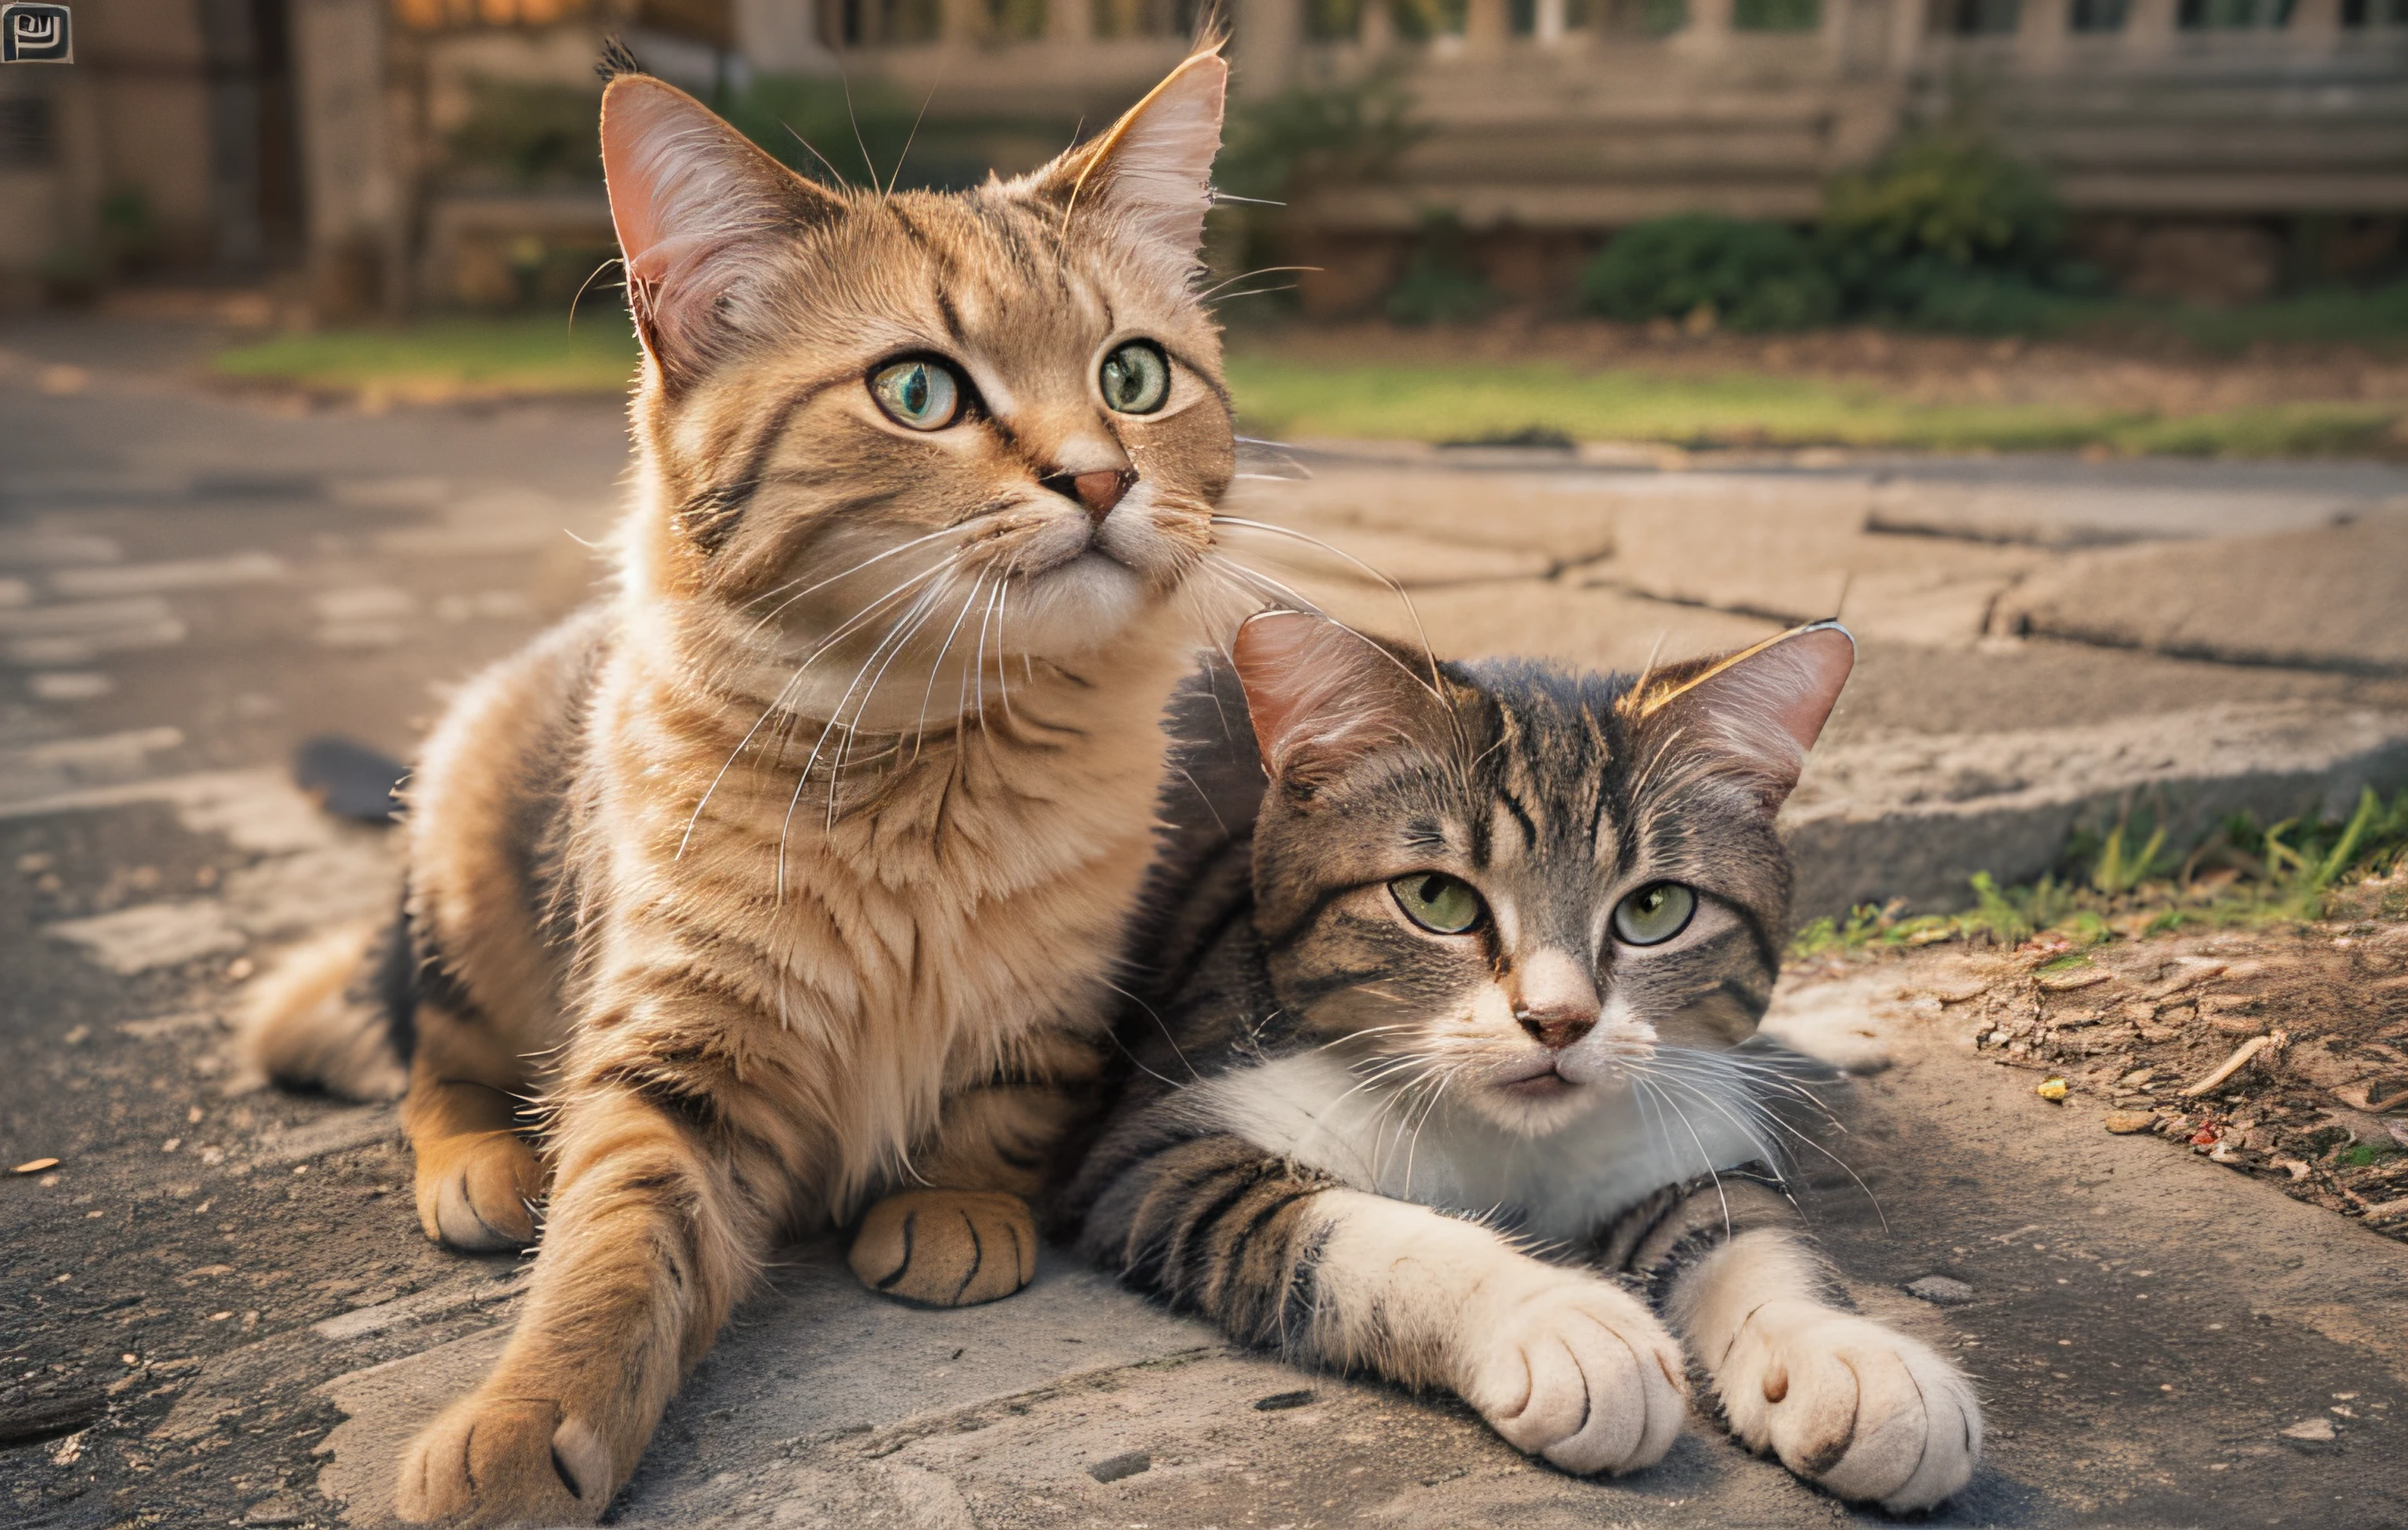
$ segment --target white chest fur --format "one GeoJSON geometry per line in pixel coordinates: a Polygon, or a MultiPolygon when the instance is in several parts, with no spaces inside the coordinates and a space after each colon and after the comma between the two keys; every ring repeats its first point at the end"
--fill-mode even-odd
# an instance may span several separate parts
{"type": "Polygon", "coordinates": [[[1676,1089],[1599,1084],[1593,1107],[1542,1137],[1512,1132],[1462,1106],[1443,1102],[1424,1115],[1426,1102],[1363,1086],[1361,1078],[1327,1053],[1312,1053],[1250,1066],[1197,1087],[1197,1102],[1217,1123],[1265,1149],[1369,1192],[1493,1220],[1528,1236],[1546,1240],[1577,1238],[1594,1230],[1661,1187],[1778,1155],[1773,1133],[1738,1079],[1709,1080],[1690,1076],[1676,1089]]]}

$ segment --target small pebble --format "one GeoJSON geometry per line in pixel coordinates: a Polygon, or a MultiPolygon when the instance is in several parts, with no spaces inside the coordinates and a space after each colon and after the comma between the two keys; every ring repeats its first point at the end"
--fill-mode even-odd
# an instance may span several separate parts
{"type": "Polygon", "coordinates": [[[2130,1135],[2150,1130],[2157,1119],[2151,1113],[2140,1111],[2109,1111],[2104,1118],[2104,1126],[2109,1133],[2116,1135],[2130,1135]]]}
{"type": "Polygon", "coordinates": [[[11,1172],[18,1175],[28,1175],[40,1173],[58,1166],[60,1160],[54,1157],[47,1157],[31,1160],[15,1165],[11,1172]]]}
{"type": "Polygon", "coordinates": [[[1963,1305],[1975,1299],[1974,1288],[1963,1281],[1947,1276],[1930,1275],[1907,1283],[1902,1287],[1907,1293],[1928,1302],[1945,1307],[1963,1305]]]}
{"type": "Polygon", "coordinates": [[[1100,1483],[1110,1483],[1148,1471],[1152,1465],[1150,1454],[1141,1451],[1120,1454],[1094,1464],[1088,1469],[1091,1476],[1100,1483]]]}
{"type": "Polygon", "coordinates": [[[2036,1088],[2035,1092],[2041,1098],[2053,1102],[2061,1102],[2068,1096],[2069,1085],[2062,1077],[2050,1077],[2042,1081],[2036,1088]]]}
{"type": "Polygon", "coordinates": [[[1297,1390],[1271,1394],[1258,1399],[1252,1405],[1255,1410],[1268,1411],[1287,1409],[1304,1407],[1314,1399],[1312,1390],[1297,1390]]]}
{"type": "Polygon", "coordinates": [[[2311,1417],[2286,1427],[2280,1432],[2282,1437],[2289,1439],[2315,1442],[2331,1441],[2336,1437],[2336,1425],[2327,1417],[2311,1417]]]}

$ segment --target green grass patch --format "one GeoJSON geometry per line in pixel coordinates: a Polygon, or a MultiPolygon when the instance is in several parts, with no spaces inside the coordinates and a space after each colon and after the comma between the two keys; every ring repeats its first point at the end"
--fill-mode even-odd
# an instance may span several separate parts
{"type": "Polygon", "coordinates": [[[2238,814],[2182,855],[2167,851],[2164,830],[2128,819],[2101,836],[2076,837],[2058,871],[2023,886],[2000,887],[1987,871],[1971,878],[1974,907],[1956,913],[1908,916],[1902,904],[1858,906],[1843,918],[1822,917],[1802,927],[1792,939],[1788,955],[1800,960],[1948,942],[2021,946],[2056,953],[2043,971],[2081,965],[2088,950],[2111,941],[2186,928],[2259,925],[2408,913],[2408,890],[2394,874],[2408,862],[2408,788],[2386,804],[2370,786],[2346,820],[2288,821],[2264,828],[2238,814]],[[2358,882],[2386,877],[2370,906],[2358,882]]]}
{"type": "Polygon", "coordinates": [[[333,330],[286,335],[221,352],[212,359],[212,370],[225,378],[428,401],[467,396],[624,393],[633,377],[638,349],[624,316],[605,308],[570,326],[563,318],[435,321],[405,327],[333,330]]]}
{"type": "Polygon", "coordinates": [[[1866,385],[1754,373],[1670,378],[1630,369],[1580,371],[1555,363],[1332,366],[1325,363],[1258,354],[1232,356],[1227,373],[1241,416],[1252,433],[1278,436],[1336,436],[1453,441],[1546,432],[1582,440],[1650,440],[1689,445],[1834,445],[1947,450],[2070,450],[2100,445],[2119,452],[2230,456],[2326,454],[2371,448],[2400,418],[2392,407],[2350,401],[2316,402],[2175,417],[2040,404],[1922,404],[1866,385]]]}
{"type": "MultiPolygon", "coordinates": [[[[2040,404],[1922,404],[1862,384],[1742,372],[1714,377],[1667,377],[1631,369],[1581,371],[1555,363],[1340,365],[1268,354],[1238,354],[1228,367],[1240,415],[1253,434],[1456,441],[1470,439],[1649,440],[1688,445],[1835,445],[1943,450],[2071,450],[2101,446],[2119,452],[2261,457],[2342,453],[2371,449],[2398,422],[2397,408],[2355,401],[2310,402],[2178,417],[2040,404]]],[[[404,327],[333,330],[282,336],[220,352],[211,364],[221,377],[407,401],[518,395],[623,393],[630,384],[637,350],[623,317],[606,307],[572,327],[561,317],[434,321],[404,327]]]]}

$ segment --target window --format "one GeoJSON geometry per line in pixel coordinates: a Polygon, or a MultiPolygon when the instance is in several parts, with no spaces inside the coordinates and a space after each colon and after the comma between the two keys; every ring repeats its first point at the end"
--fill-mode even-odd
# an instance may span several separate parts
{"type": "Polygon", "coordinates": [[[1041,38],[1046,34],[1048,0],[988,0],[990,32],[998,38],[1023,40],[1041,38]]]}
{"type": "Polygon", "coordinates": [[[1934,0],[1931,26],[1935,32],[1967,36],[2011,35],[2018,29],[2020,16],[2020,0],[1934,0]]]}
{"type": "MultiPolygon", "coordinates": [[[[1597,0],[1597,10],[1602,30],[1627,36],[1664,36],[1681,30],[1688,24],[1687,0],[1597,0]]],[[[1570,7],[1577,16],[1578,7],[1570,7]]]]}
{"type": "Polygon", "coordinates": [[[2071,32],[2086,34],[2109,34],[2120,32],[2125,28],[2128,13],[2128,0],[2071,0],[2069,24],[2071,32]]]}
{"type": "Polygon", "coordinates": [[[1193,36],[1200,12],[1200,0],[1092,0],[1094,34],[1100,37],[1158,36],[1193,36]]]}
{"type": "Polygon", "coordinates": [[[1363,7],[1362,0],[1306,0],[1303,15],[1305,36],[1309,41],[1330,42],[1351,40],[1358,35],[1363,7]]]}
{"type": "Polygon", "coordinates": [[[1815,30],[1820,24],[1820,0],[1734,0],[1733,25],[1738,30],[1770,32],[1803,32],[1815,30]]]}
{"type": "Polygon", "coordinates": [[[2282,28],[2287,24],[2293,0],[2180,0],[2177,15],[2178,24],[2184,30],[2217,30],[2264,28],[2282,28]]]}
{"type": "Polygon", "coordinates": [[[48,165],[55,155],[50,102],[47,96],[0,96],[0,168],[36,168],[48,165]]]}
{"type": "Polygon", "coordinates": [[[571,17],[589,14],[589,0],[392,0],[394,18],[407,28],[428,31],[513,26],[545,26],[571,17]]]}

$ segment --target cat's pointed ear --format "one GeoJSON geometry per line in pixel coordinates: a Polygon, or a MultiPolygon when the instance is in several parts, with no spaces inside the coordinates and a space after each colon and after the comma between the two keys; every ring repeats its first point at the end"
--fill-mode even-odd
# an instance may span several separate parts
{"type": "Polygon", "coordinates": [[[1447,708],[1428,679],[1408,658],[1325,617],[1287,609],[1260,613],[1244,622],[1232,647],[1232,659],[1247,702],[1265,772],[1283,789],[1302,795],[1376,749],[1404,744],[1435,751],[1448,736],[1447,708]]]}
{"type": "Polygon", "coordinates": [[[1220,143],[1229,68],[1215,40],[1190,56],[1107,131],[1030,175],[1023,184],[1030,193],[1060,207],[1064,217],[1101,215],[1124,221],[1149,242],[1190,264],[1201,241],[1204,218],[1211,206],[1210,172],[1220,143]]]}
{"type": "Polygon", "coordinates": [[[1724,769],[1756,782],[1768,810],[1776,809],[1793,787],[1853,668],[1855,640],[1837,622],[1823,622],[1791,630],[1740,651],[1651,671],[1620,703],[1642,736],[1655,736],[1667,749],[1716,755],[1724,769]]]}
{"type": "Polygon", "coordinates": [[[602,155],[613,221],[624,260],[630,306],[645,347],[671,380],[692,378],[705,369],[724,339],[729,318],[723,301],[764,271],[779,243],[800,227],[834,216],[844,207],[840,199],[782,166],[686,93],[649,75],[619,75],[605,89],[601,118],[602,155]]]}

